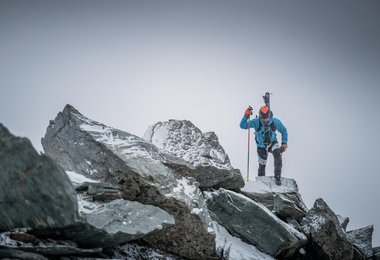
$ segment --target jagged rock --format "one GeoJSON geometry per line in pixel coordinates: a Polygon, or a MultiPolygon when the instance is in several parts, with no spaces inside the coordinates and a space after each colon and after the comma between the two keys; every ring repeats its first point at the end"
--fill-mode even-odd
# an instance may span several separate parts
{"type": "Polygon", "coordinates": [[[380,259],[380,247],[377,247],[373,248],[373,259],[376,260],[380,259]]]}
{"type": "Polygon", "coordinates": [[[194,175],[194,168],[187,162],[161,150],[148,141],[128,133],[101,124],[85,117],[68,104],[63,111],[58,114],[55,120],[51,121],[45,136],[42,141],[45,152],[54,159],[67,171],[74,171],[96,180],[117,186],[123,193],[123,197],[129,200],[135,200],[145,204],[155,205],[165,210],[175,218],[176,225],[167,229],[159,234],[144,239],[153,247],[189,258],[203,258],[215,254],[215,236],[213,232],[211,220],[201,193],[195,182],[178,174],[189,176],[194,175]]]}
{"type": "Polygon", "coordinates": [[[19,227],[39,228],[52,227],[62,227],[70,225],[76,221],[78,216],[77,212],[78,208],[75,191],[69,179],[63,170],[50,159],[44,155],[39,155],[34,149],[31,143],[28,139],[14,136],[0,123],[0,209],[0,230],[6,231],[19,227]]]}
{"type": "Polygon", "coordinates": [[[317,199],[313,207],[309,211],[307,215],[302,222],[302,228],[312,242],[314,246],[311,250],[310,254],[317,256],[321,259],[352,259],[353,255],[353,246],[345,232],[341,226],[336,215],[335,214],[322,199],[317,199]]]}
{"type": "Polygon", "coordinates": [[[306,237],[301,233],[296,230],[289,225],[279,219],[270,211],[265,207],[258,203],[241,194],[223,189],[213,192],[205,192],[208,207],[212,214],[213,218],[220,224],[226,228],[231,234],[240,238],[248,242],[256,247],[261,251],[275,257],[284,257],[290,255],[306,242],[306,237]]]}
{"type": "MultiPolygon", "coordinates": [[[[13,231],[9,232],[0,233],[0,247],[7,249],[9,252],[13,252],[18,253],[22,251],[25,252],[18,257],[18,259],[33,259],[32,256],[37,255],[37,257],[41,255],[48,256],[56,256],[71,255],[82,256],[99,255],[102,249],[100,248],[87,249],[79,248],[76,243],[66,240],[38,239],[36,237],[37,243],[31,243],[31,242],[12,239],[12,237],[15,238],[16,233],[16,238],[22,236],[27,237],[32,235],[26,233],[22,231],[13,231]],[[30,258],[27,256],[30,254],[30,258]],[[25,258],[23,258],[25,254],[25,258]]],[[[36,259],[47,259],[43,257],[44,258],[35,258],[36,259]]]]}
{"type": "Polygon", "coordinates": [[[95,201],[110,201],[118,199],[122,199],[123,194],[122,193],[119,189],[102,187],[98,187],[95,185],[89,185],[87,192],[88,195],[92,196],[92,199],[95,201]]]}
{"type": "Polygon", "coordinates": [[[239,170],[232,167],[228,156],[219,142],[218,138],[214,132],[203,133],[194,125],[190,121],[184,120],[170,120],[163,122],[159,122],[148,128],[144,135],[144,138],[160,148],[186,160],[196,168],[196,179],[200,184],[200,188],[207,188],[212,187],[217,188],[222,187],[228,189],[238,189],[244,186],[244,180],[239,170]]]}
{"type": "Polygon", "coordinates": [[[363,254],[354,246],[353,249],[353,255],[352,260],[364,260],[368,258],[363,254]]]}
{"type": "Polygon", "coordinates": [[[345,231],[349,222],[349,217],[342,217],[341,215],[337,214],[338,220],[341,225],[342,226],[345,231]]]}
{"type": "Polygon", "coordinates": [[[123,194],[121,190],[116,186],[107,184],[90,179],[84,176],[82,177],[84,182],[79,182],[78,177],[80,174],[70,171],[66,171],[67,174],[75,187],[76,192],[85,193],[89,197],[91,201],[100,201],[105,202],[123,198],[123,194]]]}
{"type": "MultiPolygon", "coordinates": [[[[102,195],[102,190],[106,189],[113,190],[111,185],[103,184],[90,179],[73,172],[67,171],[70,180],[78,185],[77,189],[84,193],[78,194],[79,211],[83,219],[70,226],[63,229],[34,230],[33,233],[41,237],[53,237],[57,239],[68,239],[74,241],[84,247],[108,247],[117,245],[149,235],[159,232],[171,225],[174,225],[174,218],[169,214],[160,208],[150,205],[146,205],[136,202],[132,202],[121,199],[115,199],[107,202],[107,200],[98,200],[99,194],[93,191],[100,191],[102,195]]],[[[107,195],[107,199],[111,198],[107,195]]]]}
{"type": "MultiPolygon", "coordinates": [[[[59,113],[54,121],[50,121],[45,137],[41,141],[43,147],[45,152],[67,171],[73,171],[95,180],[102,180],[118,173],[133,173],[135,167],[140,170],[141,164],[148,160],[162,164],[177,171],[186,176],[195,176],[194,168],[187,162],[171,154],[162,151],[152,144],[141,138],[123,131],[109,127],[88,118],[79,113],[75,108],[70,105],[66,105],[63,111],[59,113]]],[[[131,186],[129,192],[139,192],[139,187],[131,186]]],[[[150,178],[149,171],[149,167],[143,171],[146,178],[150,178]]]]}
{"type": "Polygon", "coordinates": [[[66,228],[63,232],[66,239],[72,240],[85,247],[108,247],[118,245],[150,235],[157,233],[175,224],[174,218],[162,209],[151,205],[144,205],[140,203],[119,199],[104,203],[96,202],[91,202],[83,200],[79,194],[79,200],[80,212],[86,218],[86,223],[80,223],[70,228],[66,228]]]}
{"type": "Polygon", "coordinates": [[[241,193],[257,202],[262,204],[270,210],[276,212],[277,215],[283,219],[288,219],[290,222],[292,218],[293,219],[299,221],[305,216],[308,210],[299,193],[297,183],[292,179],[282,177],[282,185],[280,186],[276,185],[275,182],[274,177],[268,177],[264,176],[262,177],[256,177],[256,181],[247,182],[244,188],[242,188],[241,193]]]}
{"type": "Polygon", "coordinates": [[[290,193],[288,194],[274,194],[274,203],[273,210],[277,215],[283,219],[294,219],[300,222],[302,218],[306,216],[307,211],[302,200],[300,200],[300,197],[298,193],[290,193]]]}
{"type": "Polygon", "coordinates": [[[38,254],[26,252],[20,250],[10,249],[0,249],[0,258],[3,259],[10,259],[29,260],[48,260],[48,258],[38,254]]]}
{"type": "Polygon", "coordinates": [[[369,225],[369,226],[362,228],[350,231],[347,232],[348,237],[353,244],[366,258],[368,258],[372,257],[373,253],[372,244],[372,237],[374,229],[373,225],[369,225]]]}
{"type": "Polygon", "coordinates": [[[260,251],[255,247],[242,241],[242,240],[229,234],[225,228],[214,221],[213,223],[216,234],[216,248],[219,259],[228,260],[242,259],[249,260],[274,260],[274,258],[260,251]]]}

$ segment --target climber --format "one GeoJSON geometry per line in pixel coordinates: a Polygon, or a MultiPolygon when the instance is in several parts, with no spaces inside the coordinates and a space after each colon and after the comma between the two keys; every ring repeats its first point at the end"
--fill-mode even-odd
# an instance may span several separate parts
{"type": "Polygon", "coordinates": [[[258,171],[258,176],[265,176],[265,168],[268,156],[268,152],[272,153],[274,157],[274,172],[275,180],[277,185],[281,185],[282,156],[282,153],[285,152],[288,147],[287,145],[288,137],[287,130],[285,126],[283,125],[279,119],[273,117],[273,113],[272,112],[267,105],[260,107],[259,113],[259,117],[252,120],[248,120],[252,114],[252,107],[247,108],[242,119],[239,126],[243,129],[248,129],[248,122],[250,123],[249,127],[255,129],[255,131],[259,166],[258,171]],[[276,130],[280,132],[282,136],[282,141],[280,146],[277,140],[276,130]]]}

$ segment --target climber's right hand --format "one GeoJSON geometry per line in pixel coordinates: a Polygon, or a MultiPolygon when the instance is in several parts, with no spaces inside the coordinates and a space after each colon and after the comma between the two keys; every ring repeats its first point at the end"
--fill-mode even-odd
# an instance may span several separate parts
{"type": "Polygon", "coordinates": [[[249,117],[253,114],[252,110],[254,109],[250,106],[245,110],[244,115],[245,117],[249,117]]]}

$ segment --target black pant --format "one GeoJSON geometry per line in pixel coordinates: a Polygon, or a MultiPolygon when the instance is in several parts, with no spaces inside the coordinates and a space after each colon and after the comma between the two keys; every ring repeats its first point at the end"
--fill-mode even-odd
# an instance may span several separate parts
{"type": "Polygon", "coordinates": [[[259,163],[258,176],[265,176],[265,168],[268,156],[268,152],[272,153],[274,158],[274,173],[275,177],[279,178],[281,177],[282,163],[282,155],[281,153],[279,144],[277,142],[270,144],[266,149],[264,148],[257,148],[258,158],[259,163]]]}

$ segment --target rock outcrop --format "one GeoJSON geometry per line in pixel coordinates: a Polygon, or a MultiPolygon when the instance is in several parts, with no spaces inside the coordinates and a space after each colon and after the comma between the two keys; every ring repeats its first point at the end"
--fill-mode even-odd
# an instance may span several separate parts
{"type": "Polygon", "coordinates": [[[193,167],[183,160],[161,150],[148,141],[128,133],[109,127],[85,117],[68,104],[63,111],[58,114],[55,120],[50,122],[45,136],[42,140],[42,144],[47,155],[52,156],[66,171],[74,171],[92,179],[116,186],[122,191],[124,199],[157,206],[165,210],[175,218],[175,225],[160,233],[145,239],[151,246],[189,258],[203,258],[215,254],[215,235],[212,228],[211,220],[201,193],[194,181],[179,174],[191,176],[194,171],[193,167]]]}
{"type": "MultiPolygon", "coordinates": [[[[174,218],[162,209],[151,205],[145,205],[137,202],[133,202],[121,199],[113,200],[105,203],[85,201],[81,195],[78,195],[80,207],[80,211],[85,220],[77,223],[67,228],[50,232],[44,231],[44,236],[55,234],[56,238],[64,239],[73,241],[82,247],[89,248],[102,248],[114,246],[149,236],[160,232],[175,224],[174,218]],[[57,238],[56,234],[60,234],[57,238]]],[[[40,232],[35,233],[41,236],[40,232]]]]}
{"type": "Polygon", "coordinates": [[[22,227],[37,228],[53,228],[64,227],[73,224],[78,218],[78,208],[75,191],[69,179],[62,168],[58,167],[52,160],[44,155],[39,155],[35,150],[29,140],[25,138],[16,137],[9,132],[1,123],[0,125],[0,219],[0,231],[4,231],[22,227]]]}
{"type": "Polygon", "coordinates": [[[238,189],[244,186],[244,181],[239,170],[233,168],[231,164],[228,156],[219,142],[218,138],[214,132],[203,133],[194,125],[190,121],[184,120],[170,120],[163,122],[159,122],[148,128],[144,136],[145,139],[151,142],[158,147],[163,149],[185,160],[195,167],[196,171],[196,179],[200,184],[200,188],[215,188],[238,189]]]}
{"type": "Polygon", "coordinates": [[[27,139],[14,136],[0,123],[0,251],[0,258],[10,259],[125,259],[222,259],[226,260],[245,259],[259,260],[268,259],[300,260],[321,259],[380,259],[380,247],[372,248],[373,225],[346,232],[349,219],[335,214],[322,199],[318,199],[310,210],[304,205],[295,180],[282,177],[282,185],[277,187],[273,177],[258,177],[244,186],[240,171],[232,167],[227,156],[214,133],[203,133],[188,121],[171,120],[158,123],[149,129],[145,135],[146,140],[126,132],[109,127],[85,117],[68,104],[50,124],[42,141],[46,154],[39,155],[27,139]]]}
{"type": "Polygon", "coordinates": [[[225,227],[231,234],[240,238],[248,242],[256,247],[261,251],[275,257],[283,257],[291,255],[307,241],[306,237],[289,225],[279,219],[270,211],[267,208],[243,195],[235,192],[223,189],[213,192],[205,192],[208,207],[212,214],[213,218],[221,225],[225,227]]]}
{"type": "Polygon", "coordinates": [[[372,238],[374,228],[373,225],[371,225],[366,227],[354,230],[352,230],[347,232],[348,237],[355,247],[367,258],[373,257],[372,238]]]}
{"type": "Polygon", "coordinates": [[[308,210],[300,195],[298,191],[298,187],[296,183],[293,179],[282,178],[282,185],[280,186],[276,185],[275,182],[274,177],[267,177],[256,177],[256,181],[248,183],[241,191],[241,193],[257,202],[262,204],[270,210],[275,212],[280,218],[289,222],[293,220],[300,222],[304,216],[305,217],[308,210]]]}
{"type": "Polygon", "coordinates": [[[344,217],[338,214],[337,213],[338,220],[341,225],[345,231],[347,227],[347,226],[349,222],[349,218],[348,217],[344,217]]]}
{"type": "Polygon", "coordinates": [[[336,215],[335,214],[322,199],[317,199],[313,206],[309,211],[307,215],[303,220],[301,224],[304,232],[312,242],[313,246],[310,250],[313,257],[320,259],[352,259],[353,255],[353,246],[344,230],[340,224],[336,215]]]}

